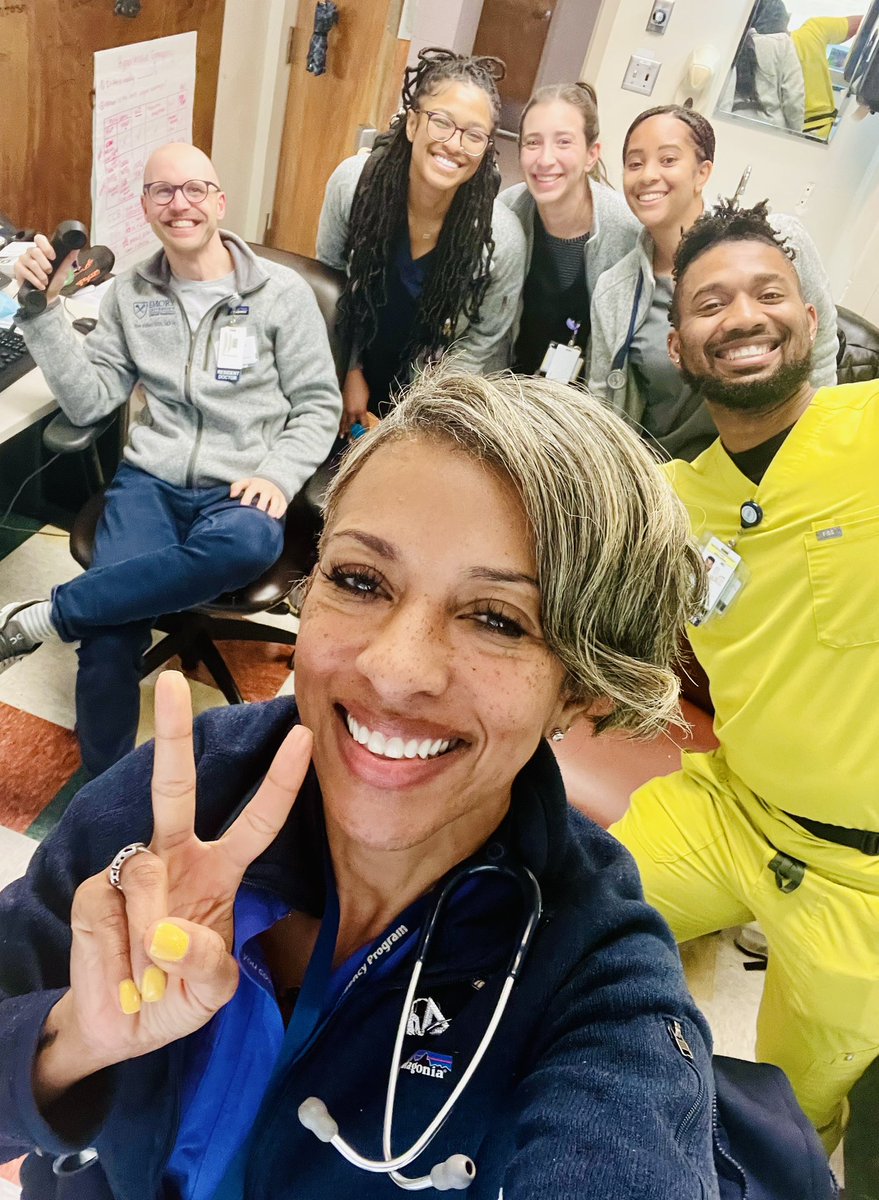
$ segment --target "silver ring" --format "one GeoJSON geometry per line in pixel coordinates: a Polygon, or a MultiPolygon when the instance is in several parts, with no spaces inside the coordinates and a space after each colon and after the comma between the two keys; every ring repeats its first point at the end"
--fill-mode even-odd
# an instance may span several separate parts
{"type": "Polygon", "coordinates": [[[149,852],[147,846],[141,842],[136,842],[123,847],[115,856],[108,868],[108,876],[110,884],[115,888],[121,890],[121,868],[125,861],[139,853],[149,852]]]}

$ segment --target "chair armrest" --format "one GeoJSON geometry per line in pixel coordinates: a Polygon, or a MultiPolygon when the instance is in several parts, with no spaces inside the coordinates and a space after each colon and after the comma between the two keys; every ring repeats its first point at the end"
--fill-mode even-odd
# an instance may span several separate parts
{"type": "Polygon", "coordinates": [[[94,445],[99,437],[112,423],[117,418],[115,413],[94,424],[83,426],[74,425],[64,413],[58,413],[45,428],[42,436],[45,447],[52,453],[70,453],[83,451],[94,445]]]}

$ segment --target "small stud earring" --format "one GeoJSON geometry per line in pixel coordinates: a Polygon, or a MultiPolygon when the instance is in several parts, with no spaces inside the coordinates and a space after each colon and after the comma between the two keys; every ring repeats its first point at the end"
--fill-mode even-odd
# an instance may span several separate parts
{"type": "Polygon", "coordinates": [[[564,740],[565,736],[565,732],[559,727],[555,727],[551,732],[550,736],[553,743],[558,743],[564,740]]]}

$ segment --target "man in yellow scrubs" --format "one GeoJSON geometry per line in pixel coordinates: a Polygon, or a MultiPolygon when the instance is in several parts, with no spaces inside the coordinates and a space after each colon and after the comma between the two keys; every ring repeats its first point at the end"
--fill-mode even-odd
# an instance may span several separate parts
{"type": "Polygon", "coordinates": [[[828,46],[845,43],[856,34],[862,21],[862,16],[844,17],[821,17],[809,19],[789,35],[802,67],[805,90],[805,108],[804,131],[824,140],[829,137],[836,114],[836,105],[827,58],[828,46]]]}
{"type": "Polygon", "coordinates": [[[679,940],[758,919],[769,941],[768,968],[757,1033],[757,1058],[782,1066],[829,1150],[838,1142],[845,1123],[847,1095],[879,1050],[879,381],[813,391],[809,385],[810,349],[818,325],[815,310],[802,299],[796,270],[758,206],[750,211],[721,207],[697,221],[678,249],[669,354],[691,386],[701,389],[721,437],[692,463],[674,462],[667,468],[711,564],[708,611],[691,630],[692,646],[710,681],[719,749],[711,754],[685,754],[682,771],[643,786],[614,830],[639,862],[647,898],[666,916],[679,940]]]}

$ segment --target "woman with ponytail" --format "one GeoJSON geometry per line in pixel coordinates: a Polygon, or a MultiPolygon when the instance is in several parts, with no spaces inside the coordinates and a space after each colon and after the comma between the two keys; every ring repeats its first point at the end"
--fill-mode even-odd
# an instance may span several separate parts
{"type": "MultiPolygon", "coordinates": [[[[709,120],[692,108],[670,105],[651,108],[635,117],[623,141],[623,191],[630,208],[643,227],[635,248],[602,276],[591,303],[592,331],[589,390],[635,424],[661,457],[693,460],[717,438],[717,430],[700,394],[686,383],[668,354],[669,312],[674,289],[673,264],[682,236],[704,212],[703,192],[711,176],[715,154],[715,133],[709,120]]],[[[836,383],[837,319],[829,282],[815,244],[801,222],[794,216],[773,212],[767,217],[776,234],[792,249],[804,300],[816,308],[820,322],[812,351],[811,383],[815,389],[836,383]]]]}
{"type": "Polygon", "coordinates": [[[396,390],[408,383],[418,366],[451,352],[461,367],[481,373],[508,366],[509,336],[524,276],[524,238],[517,220],[496,199],[500,179],[495,161],[494,138],[500,106],[496,84],[505,71],[499,59],[463,56],[432,47],[419,53],[417,66],[406,70],[401,109],[368,156],[357,155],[342,162],[328,181],[318,234],[317,258],[334,268],[347,270],[348,280],[339,305],[340,326],[353,348],[343,392],[344,406],[341,430],[344,434],[369,411],[378,415],[396,390]]]}
{"type": "Polygon", "coordinates": [[[640,227],[622,197],[607,184],[600,152],[596,91],[586,82],[553,84],[536,90],[523,111],[519,129],[520,164],[526,181],[504,191],[499,198],[519,218],[527,243],[527,272],[519,320],[515,331],[514,368],[528,375],[539,370],[551,343],[573,343],[586,352],[590,327],[590,298],[599,276],[634,247],[640,227]]]}

